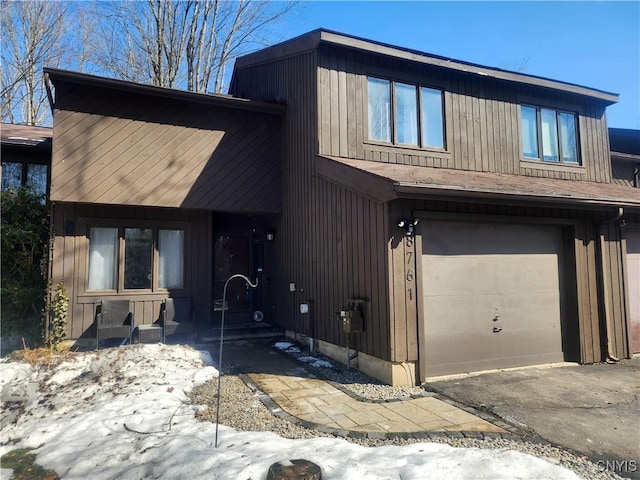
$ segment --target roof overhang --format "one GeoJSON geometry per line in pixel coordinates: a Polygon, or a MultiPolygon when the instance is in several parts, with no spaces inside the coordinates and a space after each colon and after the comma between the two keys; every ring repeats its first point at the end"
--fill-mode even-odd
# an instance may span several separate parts
{"type": "Polygon", "coordinates": [[[39,150],[51,150],[52,129],[48,127],[40,127],[27,125],[23,125],[2,123],[0,126],[0,142],[3,146],[20,147],[39,150]]]}
{"type": "Polygon", "coordinates": [[[619,161],[631,163],[640,163],[640,155],[636,154],[631,154],[620,152],[611,151],[611,159],[614,161],[619,161]]]}
{"type": "Polygon", "coordinates": [[[267,62],[272,60],[302,53],[316,48],[323,43],[386,56],[416,63],[433,66],[475,75],[540,87],[544,87],[589,97],[600,100],[608,104],[617,103],[619,98],[617,94],[579,85],[502,69],[480,65],[373,41],[328,30],[318,29],[303,35],[244,56],[236,60],[235,68],[240,68],[267,62]]]}
{"type": "MultiPolygon", "coordinates": [[[[119,91],[187,101],[224,107],[254,111],[273,114],[283,114],[286,110],[286,105],[273,103],[255,101],[236,97],[230,95],[201,93],[143,84],[116,79],[97,76],[83,73],[44,67],[45,83],[48,89],[50,81],[55,86],[57,82],[64,82],[99,89],[111,89],[119,91]]],[[[50,101],[54,100],[50,96],[50,101]]]]}
{"type": "Polygon", "coordinates": [[[375,200],[385,202],[399,198],[425,198],[457,200],[483,199],[502,202],[544,203],[546,207],[551,205],[564,206],[619,207],[640,207],[640,189],[634,189],[614,184],[541,178],[514,175],[384,163],[318,155],[316,159],[316,171],[318,175],[375,200]]]}

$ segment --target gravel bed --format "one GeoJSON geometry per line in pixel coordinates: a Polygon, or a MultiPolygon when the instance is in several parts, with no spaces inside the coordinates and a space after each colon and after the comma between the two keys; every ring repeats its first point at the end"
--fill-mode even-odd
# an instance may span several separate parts
{"type": "Polygon", "coordinates": [[[364,400],[375,401],[383,401],[403,399],[422,396],[429,396],[433,395],[421,387],[395,386],[386,385],[354,368],[347,369],[347,366],[317,352],[310,353],[308,349],[298,346],[287,340],[275,342],[275,347],[282,353],[298,360],[319,377],[332,382],[339,388],[364,400]]]}
{"type": "MultiPolygon", "coordinates": [[[[506,449],[518,451],[536,456],[574,471],[580,477],[587,480],[618,480],[622,478],[610,471],[604,471],[585,457],[580,456],[541,441],[530,441],[494,436],[482,438],[460,438],[442,435],[430,435],[423,438],[411,438],[391,436],[387,438],[345,438],[345,440],[368,447],[391,445],[401,446],[413,443],[426,442],[446,443],[454,447],[471,447],[487,449],[506,449]]],[[[303,427],[273,414],[260,400],[257,392],[248,387],[236,373],[228,373],[223,376],[221,386],[221,400],[220,423],[243,431],[271,431],[283,437],[293,439],[305,439],[317,437],[337,437],[334,435],[303,427]]],[[[327,379],[338,382],[355,393],[371,400],[388,400],[428,394],[419,388],[400,388],[383,385],[356,370],[348,370],[338,365],[334,368],[313,366],[310,370],[325,373],[327,379]]],[[[203,405],[198,414],[200,421],[216,422],[217,380],[213,380],[194,388],[190,395],[191,403],[203,405]]],[[[306,352],[289,350],[286,354],[297,356],[309,356],[306,352]]],[[[313,357],[322,358],[314,353],[313,357]]],[[[224,371],[231,372],[230,368],[224,371]]]]}

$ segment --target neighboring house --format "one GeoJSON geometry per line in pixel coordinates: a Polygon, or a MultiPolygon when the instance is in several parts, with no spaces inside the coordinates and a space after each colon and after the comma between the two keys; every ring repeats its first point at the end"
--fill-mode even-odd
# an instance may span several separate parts
{"type": "Polygon", "coordinates": [[[223,283],[233,273],[260,277],[260,288],[249,291],[241,280],[229,285],[226,319],[234,324],[249,321],[256,310],[300,340],[312,340],[316,348],[391,384],[413,384],[431,376],[567,360],[588,363],[630,356],[630,308],[625,286],[627,225],[640,222],[640,191],[613,183],[605,110],[619,98],[614,94],[553,80],[470,64],[323,30],[319,30],[237,59],[228,96],[195,94],[46,68],[47,82],[55,88],[51,199],[55,204],[54,283],[64,278],[70,294],[70,337],[90,337],[97,304],[105,298],[133,299],[138,324],[156,321],[161,301],[168,296],[190,296],[196,308],[196,325],[201,332],[219,323],[223,283]],[[309,304],[309,313],[301,313],[301,304],[309,304]]]}
{"type": "MultiPolygon", "coordinates": [[[[629,222],[624,225],[625,233],[622,247],[623,257],[626,262],[624,266],[626,273],[626,291],[628,295],[630,348],[632,353],[640,353],[640,223],[629,222]]],[[[639,175],[640,171],[640,130],[610,128],[609,133],[612,167],[612,183],[640,189],[639,175]]]]}
{"type": "Polygon", "coordinates": [[[614,128],[610,128],[609,132],[612,166],[612,182],[621,185],[640,188],[640,130],[614,128]]]}
{"type": "Polygon", "coordinates": [[[47,196],[49,166],[51,161],[51,141],[53,132],[51,128],[9,124],[2,123],[0,127],[0,140],[2,171],[1,190],[13,189],[25,186],[30,187],[36,194],[47,196]]]}

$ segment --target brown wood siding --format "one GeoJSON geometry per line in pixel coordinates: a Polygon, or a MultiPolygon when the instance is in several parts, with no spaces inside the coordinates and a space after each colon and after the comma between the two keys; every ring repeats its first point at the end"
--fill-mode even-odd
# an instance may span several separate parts
{"type": "Polygon", "coordinates": [[[616,184],[630,187],[634,187],[634,181],[635,173],[640,167],[640,161],[636,164],[632,162],[622,161],[617,161],[613,160],[612,163],[612,182],[616,184]]]}
{"type": "Polygon", "coordinates": [[[347,339],[336,311],[347,309],[347,298],[361,298],[366,300],[364,307],[364,332],[350,335],[350,347],[380,358],[389,359],[390,331],[387,314],[389,307],[386,287],[387,269],[386,240],[384,234],[386,230],[387,215],[385,206],[318,177],[315,181],[315,202],[323,207],[316,210],[314,241],[314,276],[312,286],[316,322],[314,334],[317,338],[342,346],[347,346],[347,339]]]}
{"type": "Polygon", "coordinates": [[[151,222],[159,227],[177,222],[187,229],[184,261],[186,289],[175,295],[191,297],[198,327],[208,327],[210,322],[212,282],[211,278],[212,224],[210,212],[184,209],[169,209],[57,203],[54,207],[54,223],[55,233],[52,262],[52,285],[62,281],[70,298],[67,337],[73,339],[93,337],[95,334],[92,327],[97,306],[101,300],[117,297],[133,300],[135,308],[135,320],[137,324],[148,324],[157,321],[162,300],[173,295],[166,291],[137,293],[101,294],[95,292],[85,293],[87,273],[88,243],[88,229],[90,225],[137,226],[142,222],[151,222]]]}
{"type": "MultiPolygon", "coordinates": [[[[313,284],[316,273],[316,251],[324,246],[317,240],[317,226],[312,219],[316,218],[318,208],[324,209],[326,205],[318,206],[313,195],[313,177],[312,164],[317,144],[315,51],[236,71],[230,93],[239,97],[269,102],[286,103],[288,107],[282,128],[283,134],[283,210],[276,229],[273,245],[277,266],[273,279],[274,289],[274,318],[277,323],[289,330],[302,331],[304,318],[299,312],[299,303],[311,300],[316,304],[316,291],[313,284]],[[290,292],[289,283],[296,283],[296,292],[290,292]]],[[[313,312],[314,318],[319,318],[317,313],[313,312]]],[[[321,324],[327,322],[323,317],[321,324]]]]}
{"type": "Polygon", "coordinates": [[[611,345],[610,354],[617,358],[629,358],[630,354],[627,321],[628,312],[625,295],[625,273],[624,269],[626,250],[623,246],[621,229],[619,223],[615,222],[603,223],[600,229],[601,245],[600,259],[602,263],[602,280],[603,316],[605,321],[609,326],[609,341],[611,345]]]}
{"type": "Polygon", "coordinates": [[[56,102],[52,164],[51,198],[56,201],[89,203],[177,207],[244,212],[278,212],[281,208],[281,118],[276,115],[119,92],[103,91],[59,83],[56,87],[56,102]]]}
{"type": "Polygon", "coordinates": [[[324,45],[319,48],[319,154],[383,162],[515,174],[538,177],[603,182],[611,182],[608,136],[604,107],[568,94],[532,88],[431,67],[414,65],[385,57],[324,45]],[[367,79],[368,75],[443,89],[445,108],[446,151],[394,146],[367,141],[367,79]],[[579,148],[584,168],[568,166],[557,168],[553,165],[521,161],[519,104],[524,103],[578,112],[579,148]]]}

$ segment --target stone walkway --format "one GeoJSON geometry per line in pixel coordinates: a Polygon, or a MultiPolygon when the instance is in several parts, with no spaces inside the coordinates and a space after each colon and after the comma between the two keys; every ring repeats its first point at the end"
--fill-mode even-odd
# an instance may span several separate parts
{"type": "Polygon", "coordinates": [[[353,398],[327,382],[322,380],[297,376],[260,373],[249,373],[249,377],[255,384],[287,413],[302,420],[334,429],[364,432],[399,433],[463,431],[472,431],[490,433],[506,433],[502,429],[474,415],[433,397],[426,397],[380,403],[361,401],[353,398]]]}
{"type": "MultiPolygon", "coordinates": [[[[411,434],[433,432],[446,435],[456,435],[460,432],[475,433],[481,437],[483,433],[500,435],[511,433],[468,412],[436,398],[431,393],[421,397],[395,401],[375,402],[357,399],[329,382],[318,378],[297,361],[274,350],[269,339],[230,341],[224,345],[224,363],[238,373],[242,373],[245,378],[263,393],[262,397],[274,405],[269,408],[277,414],[279,409],[287,416],[296,418],[310,427],[328,432],[353,433],[366,435],[411,434]]],[[[209,349],[215,359],[218,355],[216,345],[211,343],[209,349]]]]}

